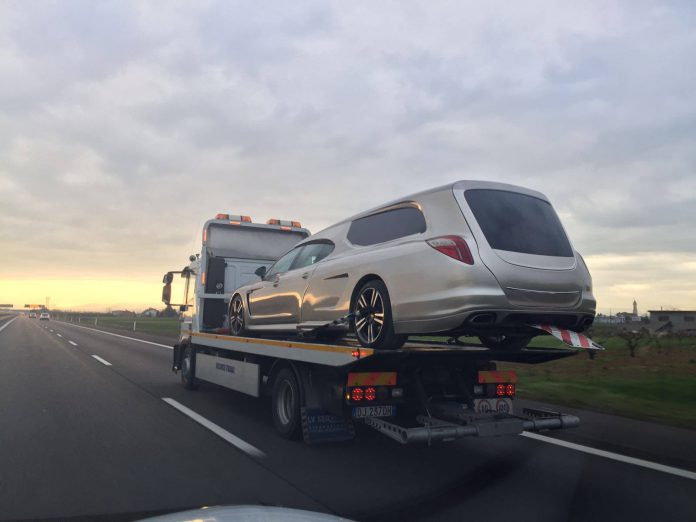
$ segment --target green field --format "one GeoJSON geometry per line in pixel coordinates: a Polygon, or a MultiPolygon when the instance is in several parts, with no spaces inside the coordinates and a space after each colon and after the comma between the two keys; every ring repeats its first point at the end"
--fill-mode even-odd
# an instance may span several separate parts
{"type": "Polygon", "coordinates": [[[105,315],[55,315],[56,319],[83,325],[107,329],[124,330],[163,336],[164,337],[177,337],[179,332],[180,324],[176,317],[172,318],[168,317],[161,318],[139,317],[127,317],[105,315]]]}
{"type": "MultiPolygon", "coordinates": [[[[625,341],[608,331],[594,336],[607,348],[592,360],[586,352],[572,357],[539,365],[499,364],[499,368],[514,369],[518,372],[518,393],[522,397],[583,408],[696,429],[696,338],[661,338],[658,345],[647,342],[641,343],[635,357],[630,357],[625,341]]],[[[535,344],[556,344],[548,342],[548,337],[536,338],[535,344]]]]}

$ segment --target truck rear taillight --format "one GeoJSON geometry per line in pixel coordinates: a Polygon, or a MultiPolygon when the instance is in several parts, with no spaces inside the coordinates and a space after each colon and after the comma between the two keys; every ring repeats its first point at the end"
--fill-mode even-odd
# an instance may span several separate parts
{"type": "Polygon", "coordinates": [[[380,403],[389,402],[395,400],[399,401],[403,396],[403,388],[392,388],[385,386],[371,386],[363,387],[357,387],[347,388],[345,394],[345,398],[348,403],[367,402],[373,402],[380,403]]]}
{"type": "Polygon", "coordinates": [[[369,387],[365,389],[365,399],[368,401],[374,401],[376,397],[376,391],[374,387],[369,387]]]}
{"type": "Polygon", "coordinates": [[[362,400],[364,396],[364,392],[362,388],[356,387],[351,390],[350,397],[353,402],[358,402],[362,400]]]}
{"type": "Polygon", "coordinates": [[[510,383],[506,384],[497,384],[495,387],[495,395],[498,397],[514,397],[516,392],[515,384],[510,383]]]}
{"type": "Polygon", "coordinates": [[[447,235],[434,238],[427,240],[428,245],[442,253],[450,257],[466,264],[473,265],[474,263],[471,252],[466,242],[462,237],[453,235],[447,235]]]}
{"type": "Polygon", "coordinates": [[[374,401],[377,396],[377,390],[373,387],[361,388],[363,387],[356,387],[351,389],[349,396],[349,399],[354,402],[359,402],[363,400],[370,401],[374,401]]]}

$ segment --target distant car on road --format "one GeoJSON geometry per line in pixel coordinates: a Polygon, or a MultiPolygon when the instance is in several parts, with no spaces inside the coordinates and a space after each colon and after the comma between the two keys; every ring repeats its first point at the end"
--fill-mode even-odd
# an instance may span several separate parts
{"type": "Polygon", "coordinates": [[[33,312],[29,313],[29,318],[37,318],[37,314],[33,312]]]}
{"type": "Polygon", "coordinates": [[[48,314],[50,313],[44,312],[40,314],[39,319],[40,320],[50,320],[50,315],[48,314]]]}
{"type": "MultiPolygon", "coordinates": [[[[352,313],[351,326],[362,346],[374,348],[399,348],[410,335],[476,336],[491,349],[516,350],[526,346],[537,332],[530,324],[545,324],[581,332],[592,324],[596,306],[590,274],[580,254],[574,250],[559,219],[548,199],[541,193],[513,185],[476,181],[460,181],[396,200],[350,218],[305,239],[267,269],[261,266],[256,273],[263,279],[237,289],[230,302],[229,315],[231,333],[238,336],[250,331],[288,332],[313,329],[352,313]]],[[[343,324],[326,328],[325,335],[341,336],[349,329],[343,324]]]]}

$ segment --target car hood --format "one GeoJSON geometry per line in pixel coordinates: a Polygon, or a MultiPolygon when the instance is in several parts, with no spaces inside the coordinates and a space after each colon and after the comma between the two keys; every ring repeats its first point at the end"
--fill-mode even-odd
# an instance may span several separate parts
{"type": "Polygon", "coordinates": [[[160,522],[280,522],[327,522],[350,521],[346,519],[322,513],[277,507],[255,506],[222,506],[186,511],[144,519],[149,522],[155,521],[160,522]]]}

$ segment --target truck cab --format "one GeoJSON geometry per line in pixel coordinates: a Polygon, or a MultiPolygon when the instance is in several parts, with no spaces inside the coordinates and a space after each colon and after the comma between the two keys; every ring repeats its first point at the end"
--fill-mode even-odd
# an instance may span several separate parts
{"type": "Polygon", "coordinates": [[[201,251],[189,257],[189,264],[179,271],[171,271],[164,274],[162,301],[180,312],[181,327],[180,342],[188,339],[192,332],[228,333],[229,329],[228,318],[229,302],[237,288],[261,278],[256,273],[262,267],[268,268],[296,244],[310,235],[309,231],[301,226],[299,221],[272,218],[265,223],[254,223],[249,216],[220,213],[203,225],[201,251]],[[179,282],[176,295],[172,296],[172,284],[179,282]]]}

